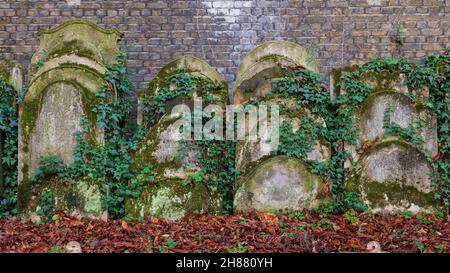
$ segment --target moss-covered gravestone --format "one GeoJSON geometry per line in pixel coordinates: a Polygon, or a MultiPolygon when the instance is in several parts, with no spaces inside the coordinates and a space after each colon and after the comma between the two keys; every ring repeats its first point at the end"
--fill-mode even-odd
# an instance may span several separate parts
{"type": "Polygon", "coordinates": [[[40,208],[42,200],[42,192],[51,190],[53,194],[53,206],[57,209],[67,210],[80,216],[97,217],[102,214],[100,198],[100,187],[87,179],[77,182],[73,185],[68,185],[56,179],[49,179],[42,185],[36,185],[32,180],[33,173],[40,167],[40,158],[51,157],[58,157],[66,164],[70,164],[73,160],[73,153],[76,142],[74,133],[82,131],[82,118],[86,118],[88,122],[89,132],[86,136],[93,142],[102,141],[103,136],[96,123],[96,115],[91,111],[96,102],[95,94],[102,84],[105,71],[104,63],[113,63],[118,52],[117,42],[123,35],[116,30],[106,30],[88,21],[76,20],[65,22],[58,26],[48,30],[40,30],[37,35],[40,41],[40,47],[32,57],[29,84],[19,110],[19,178],[18,205],[20,213],[25,219],[29,217],[39,220],[35,212],[40,208]]]}
{"type": "Polygon", "coordinates": [[[190,213],[204,213],[215,214],[222,211],[222,196],[216,191],[205,185],[203,180],[208,178],[209,174],[202,172],[202,167],[199,163],[199,157],[205,152],[205,147],[196,146],[191,140],[182,141],[178,123],[180,116],[172,116],[172,108],[183,103],[192,114],[194,109],[194,100],[202,99],[202,106],[205,107],[214,103],[222,108],[226,105],[227,95],[226,85],[214,69],[205,62],[193,56],[182,56],[165,65],[150,83],[147,89],[139,95],[138,123],[149,129],[147,135],[139,145],[138,151],[134,154],[137,169],[151,169],[151,171],[142,175],[142,179],[147,179],[150,174],[155,177],[145,188],[140,197],[127,200],[126,205],[127,212],[137,216],[149,215],[176,219],[190,213]]]}
{"type": "Polygon", "coordinates": [[[313,139],[310,144],[309,151],[302,154],[302,158],[296,157],[288,157],[279,152],[280,144],[276,145],[276,137],[270,140],[278,128],[276,121],[276,113],[272,111],[271,105],[276,105],[280,107],[279,125],[292,127],[291,133],[299,131],[309,134],[302,125],[306,117],[310,117],[312,121],[322,124],[319,117],[312,115],[308,108],[299,109],[294,98],[280,96],[273,92],[273,81],[286,76],[286,68],[297,67],[303,67],[312,71],[318,71],[317,67],[311,57],[305,49],[296,44],[284,41],[269,41],[257,47],[248,53],[239,66],[236,84],[233,90],[233,101],[235,106],[242,105],[246,107],[258,106],[260,110],[263,105],[267,107],[267,114],[258,114],[258,122],[247,122],[245,130],[258,133],[256,138],[249,135],[237,141],[236,150],[236,167],[239,171],[236,181],[237,185],[237,191],[235,195],[234,206],[237,211],[244,211],[255,210],[276,212],[280,210],[300,210],[304,208],[315,208],[324,201],[322,194],[323,186],[321,177],[312,173],[305,162],[310,160],[325,161],[329,159],[329,144],[318,138],[313,139]]]}
{"type": "MultiPolygon", "coordinates": [[[[436,118],[429,114],[424,104],[429,90],[425,88],[414,90],[406,86],[406,75],[396,71],[388,72],[384,71],[379,73],[369,72],[363,74],[359,80],[369,85],[372,91],[358,108],[353,119],[357,134],[356,145],[346,144],[346,149],[352,153],[352,160],[347,161],[345,165],[347,170],[346,185],[349,191],[356,192],[366,205],[374,211],[387,211],[391,212],[406,211],[432,210],[436,204],[432,182],[433,169],[429,161],[438,154],[436,118]],[[422,144],[418,143],[419,138],[423,140],[422,144]]],[[[338,75],[344,75],[352,69],[343,69],[338,75]]],[[[339,92],[345,94],[344,86],[339,92]]]]}

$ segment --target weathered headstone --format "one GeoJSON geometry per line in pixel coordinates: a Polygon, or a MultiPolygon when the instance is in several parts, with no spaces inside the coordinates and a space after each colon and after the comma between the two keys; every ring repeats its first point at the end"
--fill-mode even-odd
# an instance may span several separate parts
{"type": "MultiPolygon", "coordinates": [[[[312,71],[318,71],[317,67],[311,57],[305,49],[296,44],[284,41],[269,41],[257,47],[248,53],[239,66],[236,84],[233,90],[233,99],[234,105],[248,105],[251,100],[257,99],[259,108],[265,103],[269,110],[267,115],[259,115],[258,124],[247,123],[248,132],[258,132],[258,138],[247,137],[243,140],[238,140],[236,147],[236,167],[239,171],[236,181],[238,187],[234,202],[235,210],[240,211],[246,211],[255,210],[276,212],[280,210],[300,210],[304,208],[314,208],[321,204],[323,200],[321,193],[323,186],[320,176],[313,174],[302,160],[277,155],[278,146],[268,142],[270,136],[277,130],[277,126],[272,119],[270,104],[282,105],[288,109],[295,108],[296,103],[295,99],[268,96],[272,90],[272,81],[286,75],[283,71],[286,67],[294,67],[301,66],[312,71]],[[264,122],[268,123],[266,127],[261,126],[264,122]]],[[[305,154],[306,160],[313,160],[324,161],[329,159],[329,145],[321,139],[317,139],[309,153],[305,154]]],[[[279,124],[286,122],[292,126],[293,131],[300,130],[301,117],[293,117],[286,114],[281,114],[279,124]]],[[[311,116],[308,110],[304,109],[306,115],[311,116]]]]}
{"type": "Polygon", "coordinates": [[[283,156],[277,156],[263,161],[253,168],[252,173],[247,176],[243,186],[237,192],[235,198],[236,207],[238,211],[247,211],[251,210],[277,212],[280,210],[297,210],[305,208],[316,208],[320,203],[317,197],[321,189],[319,186],[322,182],[320,177],[311,173],[304,164],[303,162],[297,159],[283,156]]]}
{"type": "Polygon", "coordinates": [[[202,98],[204,108],[209,104],[205,97],[213,98],[214,103],[224,108],[227,98],[226,85],[214,69],[202,60],[192,56],[182,56],[172,61],[163,67],[145,91],[139,95],[140,107],[138,113],[138,123],[149,129],[146,137],[139,146],[138,150],[134,156],[137,169],[141,169],[151,164],[158,183],[146,187],[140,197],[127,200],[126,207],[128,213],[141,216],[145,214],[173,219],[179,218],[190,213],[205,213],[214,214],[222,212],[222,196],[217,192],[211,192],[202,182],[191,185],[185,181],[195,173],[201,171],[201,167],[198,163],[199,149],[192,147],[184,147],[177,122],[180,117],[171,115],[172,108],[180,104],[185,104],[190,110],[194,110],[194,100],[202,98]],[[181,88],[189,89],[190,87],[180,87],[177,81],[171,80],[178,75],[189,75],[195,77],[196,84],[192,86],[191,95],[178,93],[181,88]],[[164,111],[160,112],[160,106],[147,112],[143,109],[155,106],[157,99],[167,96],[172,97],[167,100],[162,100],[164,111]]]}
{"type": "Polygon", "coordinates": [[[101,132],[96,123],[96,115],[91,111],[96,102],[95,93],[101,87],[105,70],[104,63],[113,63],[118,52],[117,42],[121,38],[122,34],[116,30],[106,30],[88,21],[80,20],[71,20],[49,30],[42,30],[38,32],[40,47],[32,58],[29,84],[19,110],[19,178],[18,205],[20,213],[24,218],[39,220],[35,212],[40,206],[41,193],[48,188],[53,191],[55,208],[69,211],[80,216],[97,217],[102,214],[99,185],[86,179],[79,181],[72,187],[58,181],[49,180],[39,187],[32,183],[32,176],[38,167],[40,158],[49,156],[58,157],[66,164],[70,164],[73,160],[73,153],[76,142],[74,134],[82,129],[81,118],[86,117],[88,121],[89,131],[88,136],[91,141],[102,141],[103,137],[101,132]]]}
{"type": "MultiPolygon", "coordinates": [[[[407,211],[432,210],[435,203],[431,178],[433,171],[428,159],[433,158],[438,153],[437,138],[436,118],[429,114],[424,104],[429,89],[412,90],[406,86],[406,75],[396,72],[388,74],[371,72],[364,75],[359,79],[368,84],[372,90],[368,97],[361,103],[353,119],[354,125],[357,130],[357,145],[346,144],[346,149],[351,152],[353,164],[350,159],[345,165],[347,170],[346,185],[349,191],[356,192],[365,204],[374,211],[387,211],[392,212],[407,211]],[[417,128],[418,134],[424,141],[423,145],[412,143],[406,139],[395,135],[386,133],[386,127],[390,124],[404,128],[417,128]],[[422,120],[422,126],[418,125],[422,120]]],[[[345,88],[339,91],[345,95],[345,88]]]]}

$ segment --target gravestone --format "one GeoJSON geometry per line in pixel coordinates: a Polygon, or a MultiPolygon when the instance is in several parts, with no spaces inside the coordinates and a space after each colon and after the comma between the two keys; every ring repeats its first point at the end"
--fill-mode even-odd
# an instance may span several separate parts
{"type": "MultiPolygon", "coordinates": [[[[192,111],[194,106],[194,100],[207,97],[214,97],[214,104],[224,107],[227,100],[226,85],[214,69],[202,60],[192,56],[182,56],[165,65],[149,84],[147,89],[139,95],[138,123],[148,129],[145,139],[139,144],[139,148],[133,157],[136,162],[136,168],[141,169],[151,164],[157,181],[163,181],[156,185],[150,185],[146,187],[140,197],[128,199],[126,203],[126,212],[136,216],[148,215],[173,219],[177,219],[191,213],[201,213],[216,214],[222,212],[222,196],[217,192],[212,192],[202,183],[189,184],[184,182],[195,173],[201,171],[201,167],[198,163],[198,156],[201,151],[193,147],[184,147],[177,122],[181,117],[171,115],[172,108],[182,103],[192,111]],[[197,77],[198,83],[192,91],[192,96],[180,95],[164,102],[165,112],[153,115],[144,111],[145,103],[154,103],[157,95],[163,92],[169,93],[178,91],[179,86],[171,80],[175,75],[182,74],[197,77]],[[205,91],[207,86],[216,86],[213,91],[205,91]]],[[[203,101],[203,107],[207,106],[208,102],[203,101]]]]}
{"type": "Polygon", "coordinates": [[[300,160],[283,156],[276,156],[263,161],[254,168],[251,174],[247,176],[245,183],[237,192],[235,198],[236,209],[239,211],[252,211],[250,210],[277,212],[281,210],[298,210],[304,208],[312,208],[317,207],[320,203],[317,197],[321,188],[317,186],[322,184],[321,178],[316,175],[312,174],[300,160]]]}
{"type": "Polygon", "coordinates": [[[98,102],[95,96],[96,91],[100,88],[103,82],[103,75],[106,70],[104,63],[113,63],[118,52],[117,42],[121,38],[122,34],[116,30],[106,30],[88,21],[80,20],[70,20],[48,30],[40,30],[37,35],[40,41],[40,47],[32,57],[29,84],[19,109],[19,172],[18,205],[19,211],[23,218],[30,218],[36,221],[40,220],[35,212],[39,209],[42,192],[48,189],[52,189],[54,197],[53,201],[56,209],[67,210],[77,216],[100,217],[103,213],[100,200],[101,192],[98,184],[88,179],[82,179],[73,185],[66,185],[62,182],[50,179],[41,186],[36,186],[32,181],[32,176],[38,167],[40,158],[52,156],[60,158],[65,164],[73,163],[73,153],[76,142],[74,134],[82,129],[81,121],[83,117],[87,118],[89,130],[87,136],[91,142],[99,142],[103,141],[103,135],[96,123],[96,115],[91,110],[98,102]]]}
{"type": "MultiPolygon", "coordinates": [[[[268,113],[264,115],[259,115],[258,128],[256,123],[247,122],[247,127],[239,130],[258,131],[258,136],[255,138],[248,135],[243,139],[237,140],[236,151],[236,167],[239,171],[236,181],[237,187],[234,203],[236,211],[246,211],[255,210],[276,212],[280,210],[300,210],[304,208],[315,208],[325,201],[322,195],[323,185],[320,176],[313,174],[301,159],[277,155],[277,145],[268,142],[269,138],[273,135],[277,127],[276,120],[272,120],[270,105],[282,105],[287,109],[295,109],[296,101],[292,98],[271,97],[272,81],[285,76],[283,70],[287,67],[296,67],[301,66],[312,71],[319,71],[314,61],[305,49],[296,44],[284,41],[269,41],[257,47],[248,53],[244,58],[239,66],[236,84],[233,90],[233,102],[235,106],[243,105],[247,106],[252,104],[252,100],[258,99],[258,106],[267,105],[268,113]],[[261,127],[265,122],[267,126],[261,127]]],[[[318,138],[312,146],[312,150],[305,155],[306,160],[326,161],[330,158],[329,144],[318,138]]],[[[286,122],[292,126],[293,131],[301,130],[301,118],[289,116],[288,113],[279,116],[279,124],[286,122]]],[[[303,111],[317,121],[321,117],[314,117],[306,107],[303,111]]]]}
{"type": "MultiPolygon", "coordinates": [[[[349,191],[356,192],[365,204],[374,212],[383,211],[393,212],[408,211],[417,212],[421,210],[432,210],[436,204],[431,178],[433,171],[428,159],[435,157],[438,152],[437,137],[437,119],[429,113],[424,104],[428,91],[427,87],[416,90],[410,89],[406,84],[406,75],[399,72],[394,72],[389,75],[378,73],[367,73],[362,76],[361,80],[369,85],[372,90],[368,97],[361,103],[354,116],[353,120],[357,133],[356,145],[345,144],[345,148],[352,154],[352,160],[348,160],[345,164],[346,172],[346,186],[349,191]],[[418,127],[418,136],[424,139],[424,145],[418,145],[402,138],[391,134],[386,134],[385,118],[389,118],[389,123],[405,128],[410,127],[422,120],[423,126],[418,127]]],[[[341,88],[340,93],[345,94],[345,88],[341,88]]],[[[334,94],[335,98],[340,94],[334,94]]]]}

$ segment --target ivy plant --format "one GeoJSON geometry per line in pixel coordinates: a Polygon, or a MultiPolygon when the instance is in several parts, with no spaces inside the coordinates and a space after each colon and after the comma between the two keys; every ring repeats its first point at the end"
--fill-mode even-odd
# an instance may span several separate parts
{"type": "Polygon", "coordinates": [[[17,147],[18,135],[18,114],[16,101],[17,99],[17,92],[13,86],[8,82],[0,78],[0,217],[10,217],[15,215],[17,211],[16,207],[17,197],[17,175],[18,153],[17,147]]]}

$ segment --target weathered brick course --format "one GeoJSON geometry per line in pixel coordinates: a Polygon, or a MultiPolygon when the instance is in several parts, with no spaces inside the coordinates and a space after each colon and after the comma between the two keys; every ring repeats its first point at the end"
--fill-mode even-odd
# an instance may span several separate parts
{"type": "Polygon", "coordinates": [[[67,1],[57,0],[39,1],[5,0],[0,2],[0,54],[17,61],[27,68],[32,54],[39,44],[35,34],[39,28],[48,28],[65,20],[79,18],[87,19],[108,28],[116,28],[126,33],[122,44],[128,44],[130,75],[138,88],[143,88],[164,64],[176,57],[185,54],[191,54],[206,60],[231,84],[234,83],[236,71],[240,61],[249,50],[267,40],[281,39],[295,42],[312,49],[319,63],[322,76],[326,81],[332,68],[363,61],[376,56],[403,56],[411,58],[420,58],[434,51],[442,50],[449,45],[450,25],[450,8],[448,0],[332,0],[328,1],[296,0],[190,0],[186,1],[176,0],[81,0],[81,5],[69,5],[67,1]],[[405,30],[404,44],[399,50],[392,41],[391,34],[401,22],[405,30]]]}

